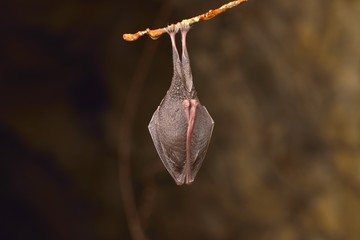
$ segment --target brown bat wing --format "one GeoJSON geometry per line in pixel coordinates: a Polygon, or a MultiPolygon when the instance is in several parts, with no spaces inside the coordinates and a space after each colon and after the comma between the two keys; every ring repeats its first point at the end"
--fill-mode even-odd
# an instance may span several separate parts
{"type": "Polygon", "coordinates": [[[187,120],[182,105],[170,100],[170,98],[167,94],[153,115],[148,127],[156,149],[164,165],[177,184],[179,185],[183,184],[185,180],[184,169],[186,157],[186,148],[185,144],[186,142],[187,120]]]}
{"type": "Polygon", "coordinates": [[[200,168],[202,164],[206,154],[210,141],[214,125],[214,122],[207,110],[206,107],[199,104],[197,110],[195,120],[194,128],[191,140],[191,171],[192,169],[191,179],[187,179],[190,183],[194,181],[194,179],[200,168]]]}

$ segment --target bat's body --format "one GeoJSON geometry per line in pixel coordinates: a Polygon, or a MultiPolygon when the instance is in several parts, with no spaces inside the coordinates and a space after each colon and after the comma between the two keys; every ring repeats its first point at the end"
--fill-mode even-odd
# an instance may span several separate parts
{"type": "Polygon", "coordinates": [[[174,72],[170,88],[154,114],[150,122],[148,127],[157,151],[163,163],[177,184],[181,185],[184,183],[189,184],[193,182],[195,177],[203,162],[210,140],[214,123],[206,108],[200,104],[193,82],[189,59],[186,44],[186,35],[189,29],[189,25],[182,24],[180,28],[182,37],[182,59],[180,60],[175,41],[175,36],[178,30],[174,27],[169,29],[168,33],[171,39],[173,56],[174,72]]]}

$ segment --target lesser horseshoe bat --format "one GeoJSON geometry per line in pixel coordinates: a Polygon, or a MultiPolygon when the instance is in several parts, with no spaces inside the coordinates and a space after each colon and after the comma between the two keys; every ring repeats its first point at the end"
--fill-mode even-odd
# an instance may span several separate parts
{"type": "Polygon", "coordinates": [[[188,184],[192,183],[202,164],[206,154],[214,126],[214,122],[207,110],[200,102],[197,96],[193,81],[189,58],[186,45],[186,35],[190,28],[188,24],[183,23],[178,27],[174,25],[167,28],[167,32],[170,37],[172,46],[173,70],[173,75],[170,87],[157,109],[154,113],[148,127],[153,141],[157,151],[164,165],[175,181],[177,185],[188,184]],[[182,49],[182,56],[180,60],[175,41],[175,36],[179,29],[181,33],[182,49]]]}

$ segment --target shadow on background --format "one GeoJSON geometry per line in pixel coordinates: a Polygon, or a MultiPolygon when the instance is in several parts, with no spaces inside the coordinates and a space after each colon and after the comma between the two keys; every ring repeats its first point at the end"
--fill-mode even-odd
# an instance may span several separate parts
{"type": "MultiPolygon", "coordinates": [[[[284,0],[262,1],[252,0],[210,21],[195,25],[189,33],[189,50],[195,83],[199,97],[215,121],[215,128],[207,156],[194,184],[190,186],[177,187],[162,165],[147,129],[148,122],[169,86],[172,72],[170,40],[165,35],[157,41],[157,50],[150,62],[132,126],[131,170],[135,201],[143,228],[149,239],[267,239],[271,240],[314,239],[360,239],[360,56],[359,1],[321,0],[288,1],[284,0]]],[[[145,44],[152,40],[144,38],[132,43],[123,42],[121,34],[151,27],[163,1],[112,1],[30,2],[20,1],[4,4],[2,18],[0,86],[0,123],[2,187],[1,214],[4,230],[0,232],[0,239],[130,239],[130,234],[120,193],[118,170],[118,139],[122,134],[119,128],[127,95],[145,44]]],[[[158,27],[196,15],[227,2],[225,1],[170,1],[169,18],[158,27]]]]}

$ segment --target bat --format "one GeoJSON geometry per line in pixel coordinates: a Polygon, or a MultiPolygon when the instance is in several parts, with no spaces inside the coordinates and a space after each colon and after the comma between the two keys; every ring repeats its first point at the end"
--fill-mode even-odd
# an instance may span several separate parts
{"type": "Polygon", "coordinates": [[[214,126],[214,122],[207,110],[200,102],[193,84],[193,79],[186,44],[186,36],[191,26],[186,23],[181,23],[180,26],[174,25],[168,27],[167,32],[170,36],[172,47],[173,69],[173,75],[170,87],[157,109],[154,113],[148,127],[157,152],[162,162],[175,181],[177,185],[187,184],[191,184],[194,180],[204,160],[209,144],[214,126]],[[175,36],[179,30],[181,31],[182,51],[181,61],[175,42],[175,36]]]}

